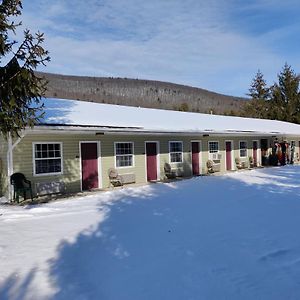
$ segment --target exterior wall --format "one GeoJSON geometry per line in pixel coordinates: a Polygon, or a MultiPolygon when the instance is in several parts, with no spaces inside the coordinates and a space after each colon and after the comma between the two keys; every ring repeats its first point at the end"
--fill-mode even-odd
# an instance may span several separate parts
{"type": "Polygon", "coordinates": [[[7,189],[7,165],[7,142],[1,134],[0,137],[0,197],[1,197],[7,194],[8,190],[7,189]]]}
{"type": "MultiPolygon", "coordinates": [[[[200,171],[203,174],[207,173],[206,163],[209,158],[208,151],[208,141],[218,141],[220,154],[222,155],[221,162],[221,172],[225,172],[226,168],[226,158],[225,141],[229,140],[233,142],[233,152],[232,163],[233,169],[236,169],[234,158],[239,157],[239,141],[247,141],[247,157],[240,160],[249,162],[249,156],[253,156],[252,145],[253,140],[258,140],[258,161],[260,164],[260,141],[262,137],[237,137],[195,136],[164,136],[154,135],[150,136],[134,135],[105,135],[85,134],[69,134],[65,133],[55,134],[33,134],[27,134],[14,149],[13,156],[14,167],[13,172],[23,172],[27,178],[32,181],[34,189],[37,182],[54,182],[59,181],[65,184],[65,192],[69,193],[81,191],[80,142],[89,141],[100,142],[100,174],[102,181],[102,188],[107,188],[110,184],[108,176],[108,168],[115,168],[114,145],[115,142],[134,142],[134,167],[117,168],[119,174],[134,173],[136,178],[136,183],[143,183],[147,182],[146,171],[145,141],[155,141],[159,143],[158,151],[159,153],[159,158],[160,179],[164,179],[164,163],[170,163],[169,152],[169,141],[183,141],[183,162],[179,163],[171,164],[172,169],[180,170],[184,176],[192,176],[191,155],[191,142],[196,140],[201,142],[200,171]],[[33,171],[33,142],[62,142],[63,168],[63,175],[34,176],[33,171]]],[[[299,143],[300,137],[288,139],[296,141],[296,152],[299,153],[299,143]]],[[[6,151],[4,148],[0,154],[4,157],[3,162],[5,161],[6,151]]],[[[272,145],[272,139],[268,138],[268,145],[272,145]]]]}
{"type": "Polygon", "coordinates": [[[253,142],[255,139],[258,143],[258,150],[257,155],[258,159],[258,163],[261,164],[261,160],[260,143],[261,137],[257,136],[246,137],[240,136],[242,137],[232,137],[228,136],[224,137],[212,137],[208,137],[202,138],[203,158],[203,162],[206,163],[209,158],[208,145],[209,141],[219,141],[219,150],[222,157],[220,162],[221,166],[221,172],[226,172],[226,152],[225,145],[226,141],[232,141],[232,152],[233,150],[232,159],[232,169],[236,171],[236,166],[235,159],[238,158],[243,162],[249,163],[249,157],[253,156],[253,142]],[[239,145],[240,141],[245,141],[247,144],[247,157],[240,157],[240,152],[239,145]]]}
{"type": "Polygon", "coordinates": [[[190,168],[191,159],[189,151],[191,139],[179,137],[161,137],[157,138],[153,136],[115,136],[111,135],[97,136],[93,134],[89,135],[62,134],[32,135],[27,134],[14,150],[13,156],[14,158],[14,172],[23,172],[27,178],[33,182],[33,186],[38,182],[49,182],[64,181],[66,188],[66,192],[79,192],[81,188],[80,153],[79,142],[90,141],[100,142],[100,153],[101,157],[100,162],[102,182],[102,187],[107,188],[110,184],[108,176],[108,168],[115,168],[114,146],[115,142],[134,142],[134,167],[117,168],[119,174],[134,173],[136,177],[136,183],[146,183],[146,168],[145,145],[145,141],[158,141],[159,145],[160,169],[161,179],[164,179],[164,163],[169,161],[169,140],[175,141],[183,141],[183,163],[179,164],[172,164],[172,167],[183,170],[185,176],[191,176],[191,166],[190,168]],[[58,175],[34,176],[33,171],[33,142],[62,142],[63,168],[63,175],[58,175]]]}
{"type": "Polygon", "coordinates": [[[54,182],[61,181],[65,183],[65,192],[71,193],[80,191],[80,169],[79,146],[79,141],[90,140],[97,140],[94,135],[90,137],[87,135],[82,136],[78,135],[56,134],[39,135],[35,134],[33,135],[27,134],[21,141],[13,151],[14,172],[21,172],[25,174],[26,178],[32,181],[34,191],[35,189],[35,183],[40,182],[54,182]],[[63,170],[63,175],[45,175],[34,176],[33,163],[33,142],[62,142],[63,170]]]}

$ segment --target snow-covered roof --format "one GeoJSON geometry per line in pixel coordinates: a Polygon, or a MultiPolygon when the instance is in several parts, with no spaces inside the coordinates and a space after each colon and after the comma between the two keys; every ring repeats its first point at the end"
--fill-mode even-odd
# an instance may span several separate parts
{"type": "Polygon", "coordinates": [[[114,105],[94,103],[74,100],[54,99],[45,99],[45,116],[41,123],[50,126],[83,126],[87,128],[95,127],[103,129],[107,131],[121,131],[123,130],[149,132],[171,133],[194,133],[227,134],[237,134],[252,135],[256,134],[271,135],[300,135],[300,125],[281,121],[260,119],[235,117],[185,112],[134,107],[114,105]]]}

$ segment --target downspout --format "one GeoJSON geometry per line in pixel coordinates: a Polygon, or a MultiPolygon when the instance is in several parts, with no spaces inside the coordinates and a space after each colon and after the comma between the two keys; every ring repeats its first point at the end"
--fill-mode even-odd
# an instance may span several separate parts
{"type": "Polygon", "coordinates": [[[11,176],[13,172],[12,171],[13,162],[12,161],[12,140],[11,133],[8,133],[7,140],[8,147],[7,152],[7,177],[8,195],[8,200],[12,200],[13,196],[12,195],[12,188],[10,182],[10,176],[11,176]]]}
{"type": "Polygon", "coordinates": [[[18,138],[15,142],[15,143],[12,142],[12,138],[11,133],[8,133],[8,137],[7,139],[8,143],[7,158],[7,173],[8,179],[7,177],[8,187],[8,200],[12,200],[13,198],[13,192],[12,187],[10,182],[10,178],[13,173],[14,173],[13,166],[13,151],[14,149],[20,142],[25,135],[27,133],[23,132],[22,132],[18,138]]]}

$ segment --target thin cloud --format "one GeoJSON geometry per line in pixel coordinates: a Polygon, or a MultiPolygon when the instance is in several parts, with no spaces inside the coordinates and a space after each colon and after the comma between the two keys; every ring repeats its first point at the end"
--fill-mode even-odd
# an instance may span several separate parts
{"type": "Polygon", "coordinates": [[[264,12],[271,1],[254,1],[250,5],[240,1],[183,1],[159,0],[147,1],[129,0],[125,2],[120,0],[102,1],[91,0],[83,2],[78,0],[63,0],[41,1],[33,0],[24,5],[23,22],[34,30],[41,29],[46,35],[46,46],[51,53],[52,60],[46,70],[51,72],[80,75],[126,77],[154,79],[181,83],[200,87],[227,94],[242,96],[246,94],[252,78],[259,67],[270,82],[276,79],[276,74],[287,60],[296,70],[299,65],[298,60],[274,45],[288,36],[283,26],[275,29],[262,30],[260,34],[256,34],[257,29],[242,27],[248,25],[241,22],[242,14],[256,10],[264,12]],[[232,18],[233,13],[237,14],[237,18],[232,18]]]}

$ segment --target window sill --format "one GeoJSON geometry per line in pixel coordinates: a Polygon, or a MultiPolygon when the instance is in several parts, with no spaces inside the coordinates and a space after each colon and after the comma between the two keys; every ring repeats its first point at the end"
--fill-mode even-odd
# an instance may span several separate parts
{"type": "Polygon", "coordinates": [[[123,169],[134,168],[134,166],[127,166],[117,167],[117,166],[114,168],[119,169],[123,169]]]}
{"type": "Polygon", "coordinates": [[[37,174],[33,174],[34,177],[39,177],[50,176],[54,176],[63,175],[63,172],[60,172],[56,173],[45,173],[37,174]]]}

